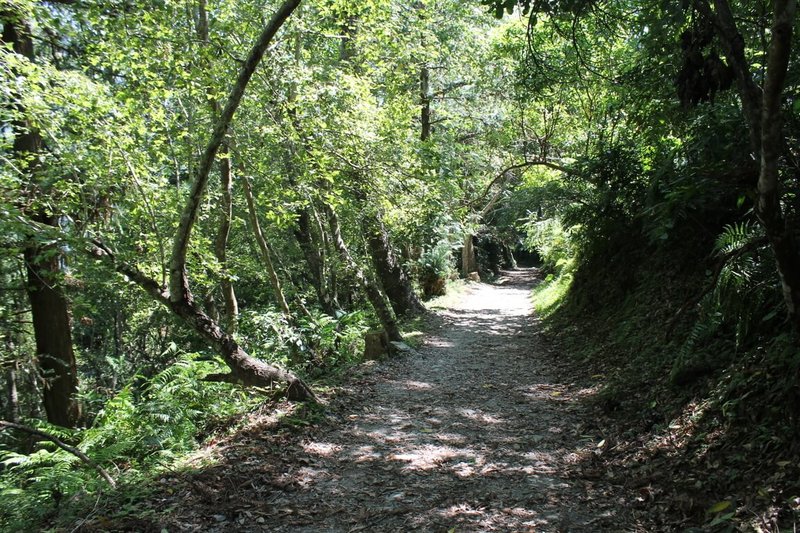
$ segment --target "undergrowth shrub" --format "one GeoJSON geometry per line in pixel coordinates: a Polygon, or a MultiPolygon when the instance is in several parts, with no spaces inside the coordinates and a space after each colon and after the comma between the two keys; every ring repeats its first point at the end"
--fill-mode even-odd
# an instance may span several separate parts
{"type": "Polygon", "coordinates": [[[419,269],[422,277],[429,277],[431,276],[446,279],[453,273],[453,249],[452,244],[445,240],[441,240],[429,247],[425,248],[419,259],[419,269]]]}
{"type": "Polygon", "coordinates": [[[774,260],[764,237],[763,229],[754,222],[742,222],[726,226],[715,242],[715,256],[720,263],[716,277],[707,283],[714,283],[700,301],[698,314],[682,346],[676,355],[670,377],[676,384],[689,383],[701,376],[721,369],[759,342],[764,335],[771,337],[779,330],[783,309],[781,296],[776,281],[774,260]]]}
{"type": "Polygon", "coordinates": [[[550,218],[542,220],[530,219],[524,224],[525,233],[525,245],[530,250],[535,250],[542,260],[542,268],[545,274],[559,276],[565,269],[569,270],[574,264],[576,249],[572,236],[572,232],[580,228],[565,228],[558,218],[550,218]]]}
{"type": "MultiPolygon", "coordinates": [[[[72,444],[110,472],[112,476],[127,480],[171,463],[175,458],[198,447],[197,437],[207,426],[251,407],[259,399],[229,384],[203,381],[205,375],[222,370],[221,362],[205,360],[199,354],[182,354],[176,363],[137,386],[129,384],[107,402],[96,418],[92,427],[81,430],[68,430],[35,419],[27,423],[72,444]]],[[[94,469],[89,468],[76,457],[60,449],[48,441],[35,443],[35,450],[29,453],[6,450],[0,452],[3,469],[0,479],[0,529],[11,531],[27,531],[57,510],[64,500],[79,494],[93,493],[106,486],[94,469]]]]}
{"type": "Polygon", "coordinates": [[[274,309],[265,311],[261,310],[246,310],[240,316],[240,335],[252,355],[278,362],[297,371],[319,374],[349,365],[358,360],[362,351],[363,335],[368,328],[368,317],[364,311],[342,312],[333,317],[319,311],[311,311],[311,316],[303,315],[298,317],[294,324],[289,324],[283,314],[274,309]]]}

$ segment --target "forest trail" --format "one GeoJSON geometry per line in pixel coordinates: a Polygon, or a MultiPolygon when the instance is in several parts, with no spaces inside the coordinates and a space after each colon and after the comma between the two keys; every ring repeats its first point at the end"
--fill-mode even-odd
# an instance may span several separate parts
{"type": "Polygon", "coordinates": [[[627,508],[620,483],[592,467],[601,437],[590,412],[579,401],[592,391],[559,381],[557,361],[538,338],[530,304],[530,289],[535,281],[535,270],[506,271],[495,284],[473,283],[455,306],[440,311],[436,326],[416,355],[397,358],[353,378],[349,386],[312,425],[285,425],[277,433],[267,417],[208,450],[218,463],[162,482],[168,489],[150,504],[161,509],[172,507],[169,522],[157,524],[171,531],[267,531],[334,532],[379,531],[630,531],[639,529],[627,508]]]}

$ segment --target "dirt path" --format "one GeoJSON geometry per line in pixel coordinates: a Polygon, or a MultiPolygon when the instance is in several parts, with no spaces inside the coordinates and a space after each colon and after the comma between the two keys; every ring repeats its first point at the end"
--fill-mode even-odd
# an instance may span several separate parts
{"type": "MultiPolygon", "coordinates": [[[[637,531],[617,482],[595,468],[593,458],[602,437],[578,400],[589,392],[558,380],[554,358],[541,346],[531,314],[530,290],[535,278],[532,270],[506,272],[496,285],[474,284],[456,307],[441,312],[442,322],[416,355],[396,359],[353,381],[351,392],[333,403],[327,415],[315,425],[278,432],[260,430],[257,424],[215,450],[222,463],[199,470],[177,493],[163,495],[162,506],[173,506],[170,523],[157,524],[170,530],[342,532],[368,531],[637,531]]],[[[163,479],[163,484],[174,486],[175,480],[163,479]]]]}

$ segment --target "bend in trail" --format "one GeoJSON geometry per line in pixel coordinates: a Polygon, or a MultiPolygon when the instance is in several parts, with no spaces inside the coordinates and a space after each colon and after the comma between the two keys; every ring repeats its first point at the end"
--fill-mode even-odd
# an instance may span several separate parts
{"type": "Polygon", "coordinates": [[[189,489],[164,501],[177,504],[173,524],[184,530],[251,531],[559,531],[638,530],[632,515],[625,510],[624,491],[591,469],[599,436],[590,415],[581,404],[581,396],[591,392],[558,381],[553,359],[536,337],[529,292],[535,280],[533,269],[505,272],[496,285],[473,284],[457,305],[441,312],[442,322],[417,354],[388,362],[352,385],[357,391],[320,425],[277,435],[251,428],[221,449],[221,463],[196,475],[189,489]]]}

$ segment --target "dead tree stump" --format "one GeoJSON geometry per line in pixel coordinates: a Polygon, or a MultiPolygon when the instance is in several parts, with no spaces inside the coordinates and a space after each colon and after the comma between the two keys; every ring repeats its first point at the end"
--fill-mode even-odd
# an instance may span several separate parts
{"type": "Polygon", "coordinates": [[[389,353],[389,338],[385,331],[381,330],[377,330],[373,331],[370,331],[365,334],[364,360],[377,360],[385,358],[389,353]]]}

